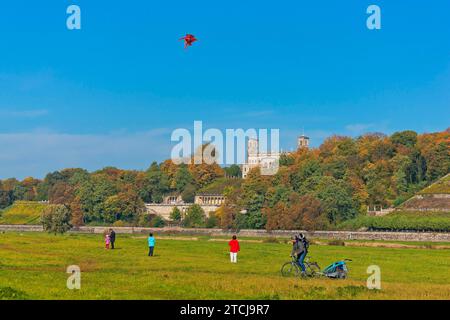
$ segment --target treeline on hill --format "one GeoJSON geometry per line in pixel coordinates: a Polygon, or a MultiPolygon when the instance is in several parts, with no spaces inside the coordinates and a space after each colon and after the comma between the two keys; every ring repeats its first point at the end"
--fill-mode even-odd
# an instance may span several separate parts
{"type": "Polygon", "coordinates": [[[71,212],[73,225],[80,225],[90,223],[102,223],[109,224],[118,221],[130,223],[137,223],[142,218],[144,223],[148,223],[148,217],[144,214],[145,208],[144,203],[161,203],[165,194],[180,193],[186,202],[193,202],[196,192],[203,187],[224,176],[227,171],[229,175],[239,175],[240,171],[236,172],[236,168],[223,169],[217,165],[175,165],[169,159],[160,164],[154,163],[145,171],[122,170],[110,167],[90,173],[83,169],[66,169],[50,173],[42,180],[27,178],[20,182],[13,178],[0,181],[0,209],[9,206],[16,200],[39,201],[48,201],[52,204],[59,204],[68,206],[71,212]]]}
{"type": "Polygon", "coordinates": [[[196,205],[182,222],[178,212],[173,212],[174,218],[186,226],[201,226],[240,229],[246,228],[287,229],[325,229],[365,214],[368,205],[390,206],[399,204],[427,185],[450,172],[450,128],[443,132],[418,135],[412,131],[398,132],[390,136],[377,133],[364,135],[357,138],[331,136],[318,149],[301,149],[296,152],[282,155],[278,173],[273,176],[261,176],[258,169],[252,170],[246,179],[241,182],[239,166],[223,168],[217,165],[175,165],[169,159],[159,164],[154,162],[146,171],[122,170],[110,167],[90,173],[82,169],[68,169],[50,173],[42,180],[27,178],[22,181],[11,179],[0,181],[0,209],[9,206],[16,200],[49,200],[51,204],[64,204],[70,209],[73,226],[91,223],[110,224],[118,221],[143,225],[163,225],[161,219],[144,214],[144,203],[149,202],[161,203],[165,194],[180,194],[186,202],[193,202],[196,193],[204,191],[222,192],[226,197],[225,204],[214,214],[204,212],[196,205]],[[227,183],[231,176],[237,183],[227,183]]]}

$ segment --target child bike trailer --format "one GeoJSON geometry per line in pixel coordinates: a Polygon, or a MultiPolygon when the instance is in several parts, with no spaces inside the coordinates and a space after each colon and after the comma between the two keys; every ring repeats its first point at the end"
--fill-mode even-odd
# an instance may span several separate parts
{"type": "Polygon", "coordinates": [[[344,260],[336,262],[335,262],[324,269],[322,273],[326,276],[330,278],[337,279],[346,279],[349,271],[346,262],[351,261],[353,260],[348,259],[344,259],[344,260]]]}

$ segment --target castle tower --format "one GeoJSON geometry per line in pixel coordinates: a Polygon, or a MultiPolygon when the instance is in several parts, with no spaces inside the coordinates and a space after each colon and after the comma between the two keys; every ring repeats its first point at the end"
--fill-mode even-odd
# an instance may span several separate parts
{"type": "Polygon", "coordinates": [[[299,136],[297,141],[297,145],[298,149],[303,148],[309,148],[309,142],[310,138],[306,136],[304,134],[300,136],[299,136]]]}
{"type": "Polygon", "coordinates": [[[258,140],[256,139],[250,138],[248,141],[247,149],[248,155],[247,155],[248,157],[257,156],[258,154],[258,140]]]}

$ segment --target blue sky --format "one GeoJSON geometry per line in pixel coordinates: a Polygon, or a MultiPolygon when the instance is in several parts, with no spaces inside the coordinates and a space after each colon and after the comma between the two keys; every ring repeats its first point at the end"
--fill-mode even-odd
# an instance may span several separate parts
{"type": "Polygon", "coordinates": [[[0,178],[33,176],[42,178],[47,172],[69,167],[82,167],[92,170],[111,165],[131,169],[145,169],[153,159],[160,161],[170,157],[170,133],[177,128],[192,129],[194,120],[202,120],[206,128],[280,128],[282,149],[295,148],[295,137],[304,130],[316,147],[330,134],[356,135],[376,131],[387,133],[408,129],[424,132],[444,131],[450,124],[450,1],[435,0],[432,5],[425,0],[283,1],[155,1],[143,0],[115,1],[93,0],[52,1],[48,0],[34,1],[1,1],[0,11],[0,178]],[[66,28],[66,7],[71,4],[80,5],[82,12],[82,30],[70,31],[66,28]],[[366,29],[366,9],[371,3],[381,6],[382,29],[374,31],[366,29]],[[177,39],[187,33],[194,33],[199,41],[186,51],[177,39]]]}

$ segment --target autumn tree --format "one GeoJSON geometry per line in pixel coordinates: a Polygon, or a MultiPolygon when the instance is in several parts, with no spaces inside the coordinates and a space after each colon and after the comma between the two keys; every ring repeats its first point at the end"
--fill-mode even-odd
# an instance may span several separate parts
{"type": "Polygon", "coordinates": [[[308,231],[315,230],[325,230],[329,227],[329,223],[326,217],[326,214],[321,202],[313,196],[309,195],[306,195],[301,197],[297,203],[293,207],[293,212],[297,212],[297,215],[301,217],[301,228],[308,231]]]}
{"type": "Polygon", "coordinates": [[[324,210],[320,201],[316,198],[314,196],[308,195],[301,196],[294,192],[289,197],[288,202],[280,201],[272,208],[265,208],[263,211],[267,218],[266,228],[268,231],[277,229],[286,230],[314,230],[328,227],[328,222],[324,210]]]}
{"type": "Polygon", "coordinates": [[[79,197],[75,195],[75,197],[70,204],[70,208],[71,216],[70,224],[76,227],[82,226],[84,223],[84,215],[83,213],[81,201],[79,197]]]}
{"type": "Polygon", "coordinates": [[[287,217],[289,214],[289,210],[286,203],[280,201],[276,203],[273,207],[267,207],[262,210],[264,215],[266,219],[266,223],[265,227],[267,231],[277,230],[281,229],[285,229],[287,217]]]}
{"type": "Polygon", "coordinates": [[[136,221],[140,213],[145,210],[144,202],[142,200],[138,195],[133,188],[129,187],[127,189],[114,195],[112,195],[106,199],[103,205],[103,220],[106,222],[114,222],[119,220],[131,222],[136,221]]]}

